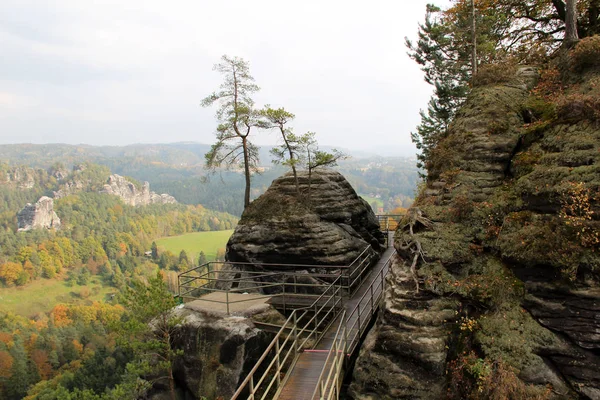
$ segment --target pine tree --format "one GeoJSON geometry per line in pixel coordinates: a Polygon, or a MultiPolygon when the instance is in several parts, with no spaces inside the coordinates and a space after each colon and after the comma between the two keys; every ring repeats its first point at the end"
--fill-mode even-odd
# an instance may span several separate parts
{"type": "Polygon", "coordinates": [[[205,156],[207,168],[214,170],[222,166],[229,167],[241,166],[244,170],[245,184],[244,207],[248,207],[250,200],[251,174],[257,171],[258,163],[258,148],[249,139],[252,129],[264,127],[264,122],[260,120],[259,111],[254,109],[254,102],[251,96],[260,89],[254,82],[254,78],[250,74],[248,63],[240,58],[223,55],[220,63],[215,65],[214,69],[221,73],[225,79],[218,90],[202,100],[202,106],[207,107],[216,103],[220,104],[216,114],[219,123],[216,135],[217,140],[205,156]]]}
{"type": "Polygon", "coordinates": [[[151,245],[151,254],[152,260],[156,262],[159,258],[158,249],[157,245],[155,241],[153,241],[151,245]]]}
{"type": "Polygon", "coordinates": [[[202,251],[201,250],[198,256],[198,266],[201,266],[207,263],[207,259],[205,253],[202,251]]]}

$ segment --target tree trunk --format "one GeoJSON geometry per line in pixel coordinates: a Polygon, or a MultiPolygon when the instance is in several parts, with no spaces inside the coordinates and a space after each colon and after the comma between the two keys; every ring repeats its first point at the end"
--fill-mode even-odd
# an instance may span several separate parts
{"type": "Polygon", "coordinates": [[[244,209],[249,206],[250,200],[250,193],[251,181],[248,150],[247,138],[243,136],[242,141],[244,160],[245,185],[244,205],[244,209]]]}
{"type": "Polygon", "coordinates": [[[565,31],[565,36],[563,44],[567,47],[571,47],[575,43],[578,41],[577,24],[577,0],[566,0],[566,8],[565,31]]]}
{"type": "Polygon", "coordinates": [[[472,15],[471,28],[472,50],[471,58],[472,68],[472,76],[474,77],[477,73],[477,47],[476,24],[476,14],[475,3],[474,5],[475,0],[471,0],[472,15]]]}
{"type": "Polygon", "coordinates": [[[289,143],[285,135],[285,132],[283,126],[280,126],[280,130],[282,134],[283,139],[288,150],[289,155],[293,174],[295,182],[296,191],[298,195],[300,194],[299,183],[297,175],[296,166],[295,168],[294,161],[293,152],[289,143]]]}

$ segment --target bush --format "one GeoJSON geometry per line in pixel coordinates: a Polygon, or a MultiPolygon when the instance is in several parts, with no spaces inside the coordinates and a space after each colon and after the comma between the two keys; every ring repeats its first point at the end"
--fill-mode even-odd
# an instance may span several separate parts
{"type": "Polygon", "coordinates": [[[477,73],[472,80],[472,86],[474,87],[506,83],[515,79],[517,70],[517,66],[515,64],[507,62],[502,63],[482,65],[477,72],[477,73]]]}
{"type": "Polygon", "coordinates": [[[600,98],[594,96],[576,93],[562,96],[557,100],[557,114],[559,119],[574,122],[583,120],[596,121],[600,121],[600,98]]]}
{"type": "Polygon", "coordinates": [[[473,352],[461,355],[449,363],[448,372],[450,380],[447,395],[449,399],[461,399],[481,400],[485,399],[522,400],[526,399],[533,400],[542,400],[551,398],[551,391],[546,388],[538,388],[532,385],[528,385],[519,379],[514,369],[499,360],[491,360],[479,357],[473,352]]]}
{"type": "Polygon", "coordinates": [[[571,53],[573,69],[577,71],[582,71],[586,69],[600,66],[600,35],[595,35],[597,36],[588,37],[581,40],[576,46],[571,53]]]}

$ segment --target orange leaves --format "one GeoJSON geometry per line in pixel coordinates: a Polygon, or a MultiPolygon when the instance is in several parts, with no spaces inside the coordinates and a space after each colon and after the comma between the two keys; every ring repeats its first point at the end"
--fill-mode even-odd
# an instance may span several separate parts
{"type": "Polygon", "coordinates": [[[18,263],[12,262],[7,262],[0,265],[0,278],[4,281],[6,285],[10,286],[14,285],[17,281],[23,269],[22,265],[18,263]]]}
{"type": "Polygon", "coordinates": [[[8,352],[4,351],[0,351],[0,378],[9,378],[11,375],[11,369],[14,361],[13,358],[8,352]]]}
{"type": "Polygon", "coordinates": [[[592,223],[595,213],[592,208],[592,204],[594,197],[600,197],[600,195],[593,195],[583,182],[567,182],[567,188],[564,192],[561,201],[562,206],[559,215],[563,220],[565,225],[573,229],[578,240],[583,247],[588,247],[592,248],[600,244],[600,230],[592,223]]]}
{"type": "Polygon", "coordinates": [[[35,364],[42,379],[45,380],[51,377],[52,373],[52,367],[49,362],[49,358],[47,352],[43,350],[37,349],[31,350],[30,357],[35,364]]]}
{"type": "Polygon", "coordinates": [[[60,327],[67,326],[73,323],[73,320],[69,317],[70,311],[69,306],[64,304],[57,304],[51,312],[51,315],[54,320],[55,327],[60,327]]]}

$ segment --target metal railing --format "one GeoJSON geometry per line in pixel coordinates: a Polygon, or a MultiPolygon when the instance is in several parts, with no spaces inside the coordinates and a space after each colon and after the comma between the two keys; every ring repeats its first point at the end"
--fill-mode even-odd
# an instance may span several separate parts
{"type": "Polygon", "coordinates": [[[341,322],[338,326],[332,345],[329,351],[323,368],[317,381],[317,385],[313,393],[312,399],[338,399],[340,394],[340,390],[342,382],[342,372],[345,366],[347,343],[347,335],[346,310],[341,314],[341,322]]]}
{"type": "Polygon", "coordinates": [[[377,214],[376,216],[379,222],[380,230],[385,233],[396,230],[400,221],[405,216],[402,214],[393,214],[387,215],[377,214]]]}
{"type": "Polygon", "coordinates": [[[372,318],[376,313],[383,298],[386,277],[393,255],[388,258],[383,266],[377,273],[376,277],[367,288],[352,311],[348,314],[344,311],[331,348],[318,380],[312,399],[338,399],[345,365],[348,357],[354,353],[372,318]]]}
{"type": "Polygon", "coordinates": [[[292,311],[288,318],[255,365],[233,395],[232,400],[237,399],[246,394],[248,399],[265,399],[270,395],[274,396],[279,391],[289,372],[294,366],[301,351],[307,346],[313,348],[319,341],[329,326],[339,315],[342,309],[342,294],[341,277],[338,277],[323,294],[318,297],[310,306],[292,311]],[[262,374],[256,378],[258,373],[262,374]],[[267,357],[272,353],[272,357],[267,357]]]}
{"type": "Polygon", "coordinates": [[[227,262],[210,262],[178,274],[178,297],[184,299],[196,299],[206,294],[214,292],[223,292],[225,299],[211,299],[203,297],[202,301],[225,304],[226,312],[230,315],[230,305],[265,298],[282,297],[284,312],[288,309],[286,302],[293,297],[307,299],[316,298],[331,285],[332,280],[341,277],[341,286],[347,295],[352,296],[360,286],[371,265],[375,253],[369,244],[349,265],[321,265],[227,262]],[[328,271],[332,273],[308,273],[286,272],[284,270],[300,270],[298,269],[328,271]],[[230,294],[240,294],[249,292],[257,293],[262,295],[243,298],[236,297],[235,301],[230,294]],[[260,271],[249,271],[244,267],[258,268],[264,270],[281,270],[272,272],[260,271]],[[235,271],[232,267],[240,268],[235,271]]]}

